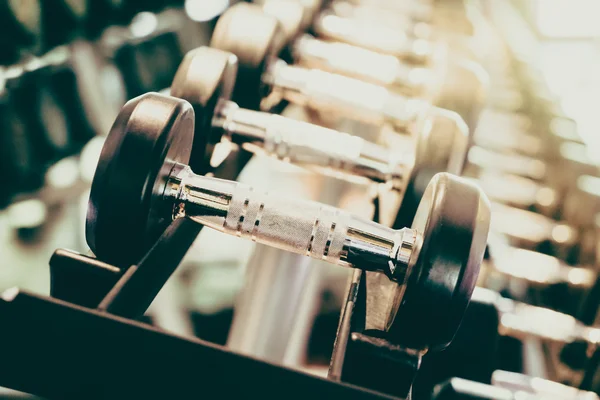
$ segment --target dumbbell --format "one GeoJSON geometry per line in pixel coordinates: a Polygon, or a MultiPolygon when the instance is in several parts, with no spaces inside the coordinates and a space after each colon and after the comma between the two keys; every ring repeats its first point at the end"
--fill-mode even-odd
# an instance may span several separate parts
{"type": "Polygon", "coordinates": [[[600,340],[600,329],[584,325],[572,316],[549,309],[530,305],[503,297],[494,291],[478,287],[473,294],[472,301],[492,305],[499,315],[498,333],[503,336],[508,336],[520,339],[528,337],[535,337],[543,340],[565,344],[580,341],[593,344],[597,344],[600,340]]]}
{"type": "Polygon", "coordinates": [[[548,186],[534,180],[516,175],[483,170],[474,181],[482,188],[491,201],[501,203],[508,206],[538,213],[551,218],[557,216],[560,202],[557,191],[548,186]]]}
{"type": "Polygon", "coordinates": [[[35,0],[25,2],[19,1],[4,1],[0,6],[0,62],[4,65],[16,62],[21,53],[29,51],[34,53],[39,50],[40,42],[42,33],[41,16],[41,5],[39,1],[35,0]]]}
{"type": "MultiPolygon", "coordinates": [[[[169,93],[190,102],[194,108],[196,132],[194,136],[191,165],[193,171],[207,171],[214,146],[224,138],[254,153],[259,153],[310,168],[334,172],[334,176],[366,182],[381,183],[400,194],[405,194],[407,186],[417,187],[440,171],[460,174],[467,146],[467,137],[461,132],[455,131],[450,133],[443,130],[426,129],[418,134],[415,147],[411,140],[406,143],[408,149],[396,149],[390,150],[346,133],[273,114],[240,108],[236,103],[229,101],[237,73],[236,57],[231,53],[203,46],[187,54],[177,72],[169,93]]],[[[413,219],[419,199],[401,208],[402,217],[407,220],[413,219]]]]}
{"type": "Polygon", "coordinates": [[[394,230],[368,220],[353,216],[339,209],[317,203],[268,195],[235,182],[193,174],[185,164],[190,157],[195,119],[192,107],[185,101],[157,94],[147,94],[130,101],[122,109],[105,142],[92,185],[86,225],[86,238],[91,248],[100,259],[126,266],[136,262],[173,218],[186,218],[214,229],[298,254],[314,257],[337,265],[381,272],[395,282],[399,282],[395,305],[390,312],[390,334],[398,336],[403,315],[428,315],[427,321],[417,321],[407,334],[420,340],[419,348],[435,348],[446,345],[452,338],[475,283],[486,242],[489,217],[489,206],[484,194],[472,184],[448,174],[437,174],[429,186],[411,228],[394,230]]]}
{"type": "Polygon", "coordinates": [[[540,378],[530,377],[524,375],[506,371],[496,371],[494,375],[502,375],[514,380],[517,384],[506,387],[499,384],[491,385],[467,380],[460,378],[453,378],[439,385],[434,390],[432,400],[511,400],[515,399],[526,400],[547,400],[551,399],[558,400],[566,399],[575,400],[598,400],[599,398],[594,392],[579,390],[573,387],[540,378]]]}
{"type": "Polygon", "coordinates": [[[491,231],[506,236],[511,246],[532,250],[555,256],[571,263],[577,263],[576,245],[580,233],[573,227],[563,221],[557,221],[533,212],[508,206],[500,203],[492,203],[493,214],[491,231]]]}
{"type": "MultiPolygon", "coordinates": [[[[406,129],[422,118],[432,118],[441,111],[418,99],[409,99],[391,92],[383,87],[319,70],[289,65],[275,58],[284,45],[282,31],[277,19],[265,14],[259,6],[247,4],[237,4],[225,12],[217,23],[210,46],[236,54],[239,61],[238,83],[233,93],[233,99],[246,108],[258,109],[261,100],[266,96],[263,105],[277,103],[281,98],[327,112],[359,120],[380,124],[384,122],[406,129]]],[[[445,111],[442,118],[457,129],[464,129],[457,116],[453,118],[445,111]]]]}
{"type": "MultiPolygon", "coordinates": [[[[403,24],[401,20],[393,24],[384,22],[392,15],[393,11],[381,10],[388,13],[387,18],[381,16],[379,19],[360,17],[347,16],[339,7],[322,11],[314,20],[313,29],[317,36],[330,40],[334,40],[351,44],[385,54],[393,55],[407,62],[421,65],[431,63],[437,57],[442,56],[449,51],[447,44],[440,40],[431,41],[410,35],[411,27],[403,24]]],[[[462,56],[470,58],[472,54],[465,50],[460,50],[465,46],[456,46],[452,49],[462,56]]]]}
{"type": "Polygon", "coordinates": [[[421,97],[431,101],[434,105],[455,111],[463,117],[471,129],[475,129],[479,115],[485,101],[486,85],[487,78],[482,68],[475,62],[455,58],[437,57],[435,65],[428,66],[415,66],[404,63],[397,57],[358,47],[347,43],[321,40],[309,35],[302,35],[291,44],[293,57],[299,64],[348,76],[390,88],[394,91],[405,95],[421,97]]]}
{"type": "MultiPolygon", "coordinates": [[[[425,96],[433,100],[438,106],[456,111],[467,121],[471,129],[474,129],[486,96],[487,74],[479,64],[464,57],[462,52],[456,53],[456,45],[452,46],[453,53],[443,44],[436,45],[429,41],[421,39],[411,39],[408,34],[398,29],[399,23],[387,26],[382,21],[383,15],[368,19],[345,17],[341,15],[346,7],[334,2],[330,11],[324,11],[316,18],[314,29],[317,35],[329,40],[318,40],[309,36],[301,36],[292,47],[298,62],[388,86],[407,94],[425,96]],[[409,65],[415,62],[421,65],[409,65]]],[[[380,10],[378,14],[391,15],[387,10],[380,10]]],[[[356,14],[365,14],[363,9],[356,10],[356,14]]]]}
{"type": "Polygon", "coordinates": [[[494,274],[513,280],[524,281],[529,286],[545,288],[554,285],[566,285],[570,288],[581,290],[588,290],[594,285],[597,279],[597,274],[592,268],[584,266],[569,266],[558,258],[530,250],[501,245],[493,240],[488,240],[490,259],[487,268],[482,267],[482,273],[480,277],[486,281],[492,279],[494,274]]]}
{"type": "MultiPolygon", "coordinates": [[[[246,4],[238,4],[226,11],[216,25],[210,46],[236,54],[239,62],[238,79],[231,98],[242,107],[252,109],[268,109],[282,99],[326,113],[376,125],[393,125],[395,129],[406,131],[415,135],[430,123],[433,131],[448,131],[445,141],[463,135],[469,131],[464,122],[457,114],[432,106],[423,100],[406,98],[391,92],[382,87],[346,77],[318,70],[289,65],[275,58],[281,48],[279,25],[276,19],[263,13],[260,7],[246,4]]],[[[430,177],[421,181],[421,187],[407,187],[407,193],[419,197],[430,177]]],[[[410,224],[410,221],[397,222],[402,225],[410,224]]]]}

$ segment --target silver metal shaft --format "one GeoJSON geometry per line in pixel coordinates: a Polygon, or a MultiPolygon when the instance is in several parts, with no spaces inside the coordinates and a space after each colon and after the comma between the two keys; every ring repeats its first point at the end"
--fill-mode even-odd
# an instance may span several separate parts
{"type": "Polygon", "coordinates": [[[390,125],[400,131],[413,132],[422,124],[432,106],[429,102],[420,99],[408,98],[379,85],[372,84],[364,81],[316,69],[288,65],[282,59],[270,65],[269,69],[264,77],[264,81],[273,88],[271,95],[266,98],[262,106],[267,109],[274,104],[278,104],[282,98],[295,104],[341,117],[348,118],[379,126],[390,125]]]}
{"type": "Polygon", "coordinates": [[[314,29],[318,36],[328,39],[347,43],[379,52],[420,64],[426,64],[434,57],[435,47],[431,41],[413,38],[393,25],[385,24],[374,24],[370,21],[359,18],[342,17],[331,12],[323,12],[315,19],[314,29]]]}
{"type": "Polygon", "coordinates": [[[294,59],[302,65],[309,67],[332,72],[391,88],[411,96],[421,95],[432,89],[436,79],[435,72],[430,68],[422,66],[409,65],[393,55],[385,54],[346,43],[321,40],[310,35],[302,35],[293,44],[294,59]]]}
{"type": "Polygon", "coordinates": [[[300,166],[317,170],[331,176],[358,183],[385,183],[393,190],[404,192],[407,178],[414,163],[413,157],[408,157],[397,151],[392,152],[385,148],[350,134],[273,114],[244,109],[231,102],[226,102],[221,105],[213,121],[213,126],[218,129],[222,129],[225,138],[253,153],[261,153],[300,166]]]}
{"type": "Polygon", "coordinates": [[[165,195],[174,204],[173,218],[186,217],[217,230],[294,253],[304,255],[338,265],[385,273],[389,278],[402,284],[409,275],[414,260],[413,253],[419,242],[418,232],[408,228],[394,230],[368,220],[354,216],[337,208],[314,202],[280,197],[254,191],[251,187],[230,181],[196,175],[187,166],[176,166],[167,184],[165,195]]]}
{"type": "Polygon", "coordinates": [[[498,310],[500,319],[499,331],[502,335],[519,338],[533,337],[549,341],[561,343],[568,343],[578,340],[596,344],[600,342],[600,329],[584,325],[572,316],[549,309],[535,306],[505,298],[496,292],[478,287],[474,291],[472,299],[474,300],[493,303],[498,310]]]}

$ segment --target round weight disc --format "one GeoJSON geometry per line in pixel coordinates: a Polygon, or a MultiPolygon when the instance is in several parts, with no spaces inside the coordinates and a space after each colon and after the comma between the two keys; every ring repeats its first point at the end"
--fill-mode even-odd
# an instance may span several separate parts
{"type": "Polygon", "coordinates": [[[445,348],[452,340],[460,324],[476,283],[486,246],[490,217],[490,206],[486,197],[478,187],[461,178],[444,173],[435,176],[428,187],[419,206],[412,228],[420,232],[422,240],[414,255],[414,263],[405,288],[397,286],[394,304],[395,315],[391,314],[388,320],[388,332],[392,341],[408,348],[438,350],[445,348]]]}
{"type": "Polygon", "coordinates": [[[277,18],[283,31],[285,44],[287,44],[295,38],[299,34],[302,29],[303,23],[305,19],[305,13],[308,12],[303,4],[294,0],[266,0],[262,2],[262,7],[265,13],[274,17],[277,18]]]}
{"type": "Polygon", "coordinates": [[[457,113],[435,107],[432,107],[428,118],[424,119],[424,123],[418,130],[419,134],[417,142],[414,166],[408,179],[407,189],[402,201],[394,226],[397,229],[411,225],[420,202],[433,176],[438,173],[447,172],[457,175],[461,175],[467,155],[469,140],[469,130],[464,122],[457,113]]]}
{"type": "Polygon", "coordinates": [[[257,110],[260,106],[260,101],[268,94],[269,88],[262,83],[262,77],[269,64],[274,61],[284,45],[285,35],[277,19],[264,13],[260,5],[244,3],[238,3],[226,11],[220,18],[215,27],[211,41],[211,47],[234,53],[238,58],[239,66],[237,83],[233,93],[233,100],[242,107],[257,110]]]}
{"type": "Polygon", "coordinates": [[[202,174],[208,170],[210,161],[214,147],[221,139],[222,129],[212,129],[212,123],[219,100],[229,100],[235,83],[237,70],[237,57],[231,53],[208,47],[200,47],[187,53],[178,69],[171,86],[171,95],[188,101],[193,106],[195,117],[195,131],[190,166],[195,173],[202,174]]]}
{"type": "Polygon", "coordinates": [[[464,59],[458,59],[455,57],[450,57],[447,68],[442,80],[442,84],[434,101],[437,106],[457,112],[466,122],[472,135],[474,133],[482,110],[485,104],[488,84],[489,79],[487,73],[482,66],[475,62],[464,59]]]}
{"type": "Polygon", "coordinates": [[[190,156],[194,125],[193,109],[186,101],[153,93],[149,93],[128,101],[119,114],[104,144],[92,184],[86,223],[86,238],[89,246],[100,259],[118,266],[127,267],[138,262],[171,221],[171,213],[166,204],[162,201],[167,179],[175,163],[187,164],[190,156]]]}

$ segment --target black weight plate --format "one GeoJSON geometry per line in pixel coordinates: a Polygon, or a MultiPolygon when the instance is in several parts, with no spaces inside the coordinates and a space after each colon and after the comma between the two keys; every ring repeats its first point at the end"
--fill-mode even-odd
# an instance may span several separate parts
{"type": "Polygon", "coordinates": [[[274,62],[284,46],[285,35],[277,19],[264,13],[258,4],[238,3],[226,11],[220,18],[216,25],[211,42],[212,47],[233,53],[238,57],[239,65],[237,83],[234,89],[232,99],[242,107],[255,110],[259,109],[262,98],[268,95],[270,88],[262,82],[262,77],[271,62],[274,62]]]}
{"type": "Polygon", "coordinates": [[[114,60],[123,77],[129,98],[134,97],[150,91],[159,91],[169,86],[182,59],[182,53],[176,31],[153,31],[144,37],[126,42],[115,51],[114,60]]]}
{"type": "Polygon", "coordinates": [[[395,316],[391,315],[388,324],[389,340],[410,348],[437,350],[445,348],[452,340],[460,324],[476,283],[487,240],[490,217],[490,206],[486,197],[478,187],[461,178],[444,173],[435,176],[426,190],[414,220],[413,226],[422,236],[420,247],[416,254],[417,258],[409,277],[403,295],[399,285],[396,296],[397,312],[395,316]]]}
{"type": "Polygon", "coordinates": [[[122,109],[113,125],[102,150],[92,185],[86,223],[86,238],[89,246],[101,260],[126,268],[139,260],[171,221],[172,211],[163,199],[167,179],[175,163],[187,164],[190,156],[194,125],[193,109],[186,101],[154,93],[149,93],[129,101],[122,109]]]}
{"type": "Polygon", "coordinates": [[[171,95],[188,101],[193,106],[195,117],[195,132],[190,167],[197,173],[202,174],[207,172],[214,147],[221,139],[222,129],[212,129],[213,119],[219,100],[229,100],[235,83],[237,68],[237,58],[232,54],[221,50],[208,47],[201,47],[191,51],[186,55],[177,72],[171,86],[171,95]]]}
{"type": "Polygon", "coordinates": [[[461,175],[467,155],[469,139],[469,130],[462,118],[457,113],[435,107],[431,107],[428,118],[424,119],[423,124],[417,128],[418,134],[414,165],[408,180],[407,188],[394,224],[394,229],[400,229],[411,225],[425,191],[434,175],[444,172],[448,172],[457,175],[461,175]]]}

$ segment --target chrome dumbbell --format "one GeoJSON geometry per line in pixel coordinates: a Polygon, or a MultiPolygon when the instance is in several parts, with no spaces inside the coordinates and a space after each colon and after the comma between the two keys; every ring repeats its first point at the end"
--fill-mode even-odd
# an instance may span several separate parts
{"type": "Polygon", "coordinates": [[[99,258],[121,265],[129,265],[137,260],[174,218],[187,218],[220,231],[292,252],[324,260],[337,265],[381,272],[398,284],[395,306],[390,312],[388,321],[391,330],[402,329],[394,325],[396,314],[442,315],[440,319],[419,323],[428,326],[432,323],[438,328],[422,338],[436,338],[435,342],[421,343],[424,349],[447,345],[457,328],[474,286],[485,247],[489,220],[489,208],[486,198],[478,188],[460,178],[445,174],[437,175],[429,185],[412,227],[394,230],[322,204],[265,194],[235,182],[196,175],[184,164],[189,160],[194,128],[194,115],[191,106],[185,101],[156,94],[148,94],[127,102],[116,120],[103,148],[91,190],[86,230],[88,244],[99,258]]]}
{"type": "Polygon", "coordinates": [[[473,301],[493,305],[497,311],[499,316],[498,331],[500,335],[518,338],[535,337],[543,340],[565,344],[580,341],[597,345],[600,341],[600,329],[584,325],[572,316],[546,308],[535,306],[505,298],[494,291],[477,287],[473,294],[473,301]]]}
{"type": "Polygon", "coordinates": [[[555,256],[567,261],[572,262],[576,256],[574,252],[579,236],[579,231],[567,223],[558,221],[533,212],[508,206],[500,203],[492,203],[493,214],[491,231],[506,237],[510,245],[515,247],[538,251],[555,256]]]}
{"type": "MultiPolygon", "coordinates": [[[[259,153],[302,166],[320,170],[351,181],[381,183],[403,196],[408,186],[412,188],[422,185],[438,172],[461,173],[467,147],[467,137],[458,131],[451,132],[457,135],[452,137],[445,131],[426,129],[420,132],[414,140],[407,140],[406,149],[388,149],[346,133],[268,113],[241,108],[229,99],[234,86],[237,73],[237,59],[233,54],[209,47],[202,47],[188,53],[179,67],[170,90],[170,94],[188,101],[195,110],[196,128],[190,164],[193,170],[205,171],[207,167],[215,145],[225,139],[253,153],[259,153]]],[[[400,209],[401,218],[411,222],[421,197],[416,197],[400,209]]]]}
{"type": "Polygon", "coordinates": [[[399,13],[388,9],[369,6],[357,9],[346,4],[342,6],[334,2],[332,7],[321,12],[314,20],[313,29],[319,37],[351,44],[381,53],[395,56],[410,63],[423,65],[433,62],[440,56],[445,57],[450,50],[448,45],[452,45],[452,52],[469,59],[474,59],[473,52],[463,45],[453,45],[457,41],[439,40],[441,36],[446,40],[448,35],[442,34],[437,35],[429,34],[438,31],[421,23],[414,27],[406,18],[406,14],[399,13]],[[428,32],[424,39],[422,33],[423,29],[428,32]]]}
{"type": "Polygon", "coordinates": [[[597,273],[588,266],[571,266],[556,257],[530,250],[508,246],[501,242],[501,238],[488,238],[488,245],[490,260],[482,265],[482,273],[479,281],[486,286],[495,286],[493,281],[499,279],[507,279],[511,281],[522,281],[529,287],[538,287],[542,288],[554,285],[565,285],[578,291],[587,291],[594,285],[597,279],[597,273]]]}
{"type": "Polygon", "coordinates": [[[268,108],[279,103],[282,99],[330,114],[379,125],[384,124],[393,125],[396,129],[416,133],[426,124],[433,124],[436,129],[444,129],[449,131],[460,130],[464,131],[468,128],[457,114],[431,106],[428,102],[422,100],[406,98],[383,87],[343,76],[315,69],[289,65],[276,57],[283,46],[283,34],[277,19],[265,14],[258,5],[239,4],[230,8],[217,23],[210,46],[231,52],[237,56],[239,61],[238,82],[233,92],[233,99],[242,106],[253,109],[268,108]]]}

